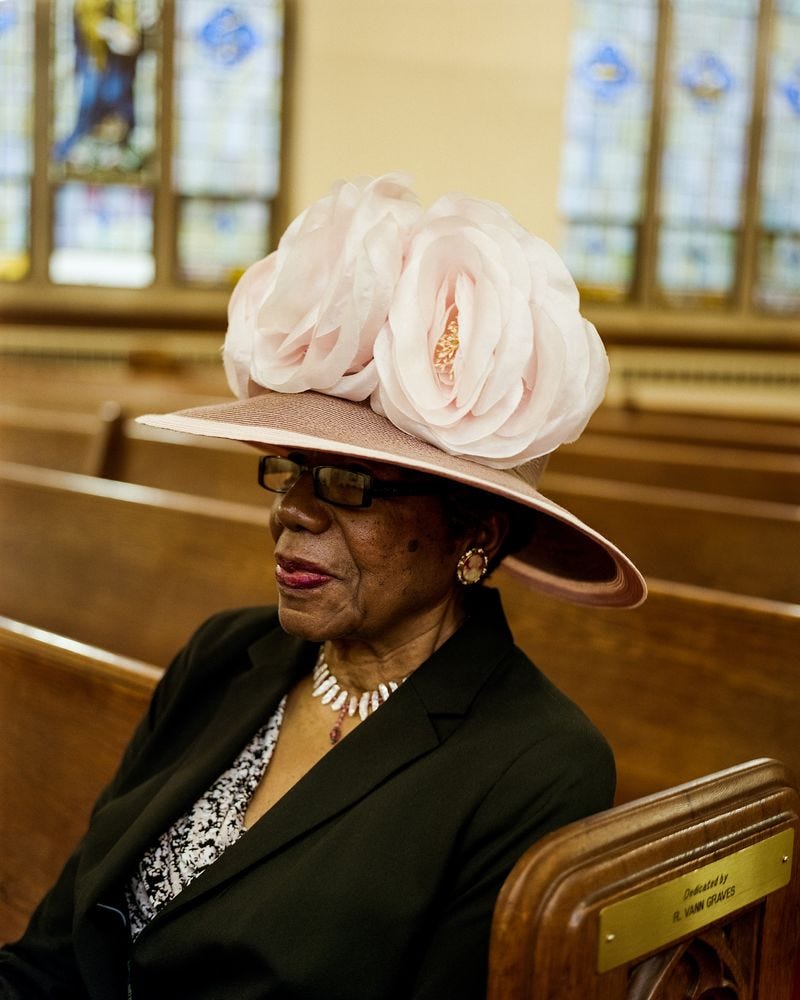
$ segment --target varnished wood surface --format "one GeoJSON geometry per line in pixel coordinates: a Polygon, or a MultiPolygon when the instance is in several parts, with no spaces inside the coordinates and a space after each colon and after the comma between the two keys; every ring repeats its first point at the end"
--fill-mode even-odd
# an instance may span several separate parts
{"type": "Polygon", "coordinates": [[[120,409],[115,402],[105,401],[89,412],[74,412],[62,410],[44,410],[31,407],[0,403],[0,460],[27,464],[64,471],[102,476],[113,439],[116,435],[120,418],[120,409]]]}
{"type": "Polygon", "coordinates": [[[619,434],[629,437],[667,442],[703,444],[721,447],[740,447],[776,451],[795,455],[800,454],[800,426],[795,422],[742,419],[736,417],[686,413],[675,413],[608,406],[601,406],[592,416],[588,429],[590,433],[619,434]]]}
{"type": "Polygon", "coordinates": [[[267,506],[235,504],[8,463],[0,465],[0,614],[163,667],[196,627],[211,613],[232,606],[273,603],[275,593],[267,506]]]}
{"type": "Polygon", "coordinates": [[[120,360],[94,361],[53,357],[33,360],[4,357],[0,354],[0,399],[4,404],[46,410],[62,410],[66,412],[91,412],[106,401],[116,402],[127,417],[150,411],[162,412],[187,406],[230,401],[231,396],[220,364],[194,364],[166,358],[159,365],[158,358],[141,366],[120,360]]]}
{"type": "Polygon", "coordinates": [[[516,640],[543,671],[582,707],[608,738],[614,750],[618,769],[618,802],[626,801],[762,755],[780,758],[800,775],[800,606],[753,599],[652,579],[648,600],[634,610],[585,609],[533,593],[500,570],[496,578],[516,640]]]}
{"type": "MultiPolygon", "coordinates": [[[[782,601],[800,601],[800,562],[789,555],[800,552],[800,503],[784,502],[790,496],[800,500],[800,458],[750,453],[751,466],[736,467],[741,455],[731,451],[719,467],[704,465],[695,448],[692,465],[661,463],[652,447],[647,459],[621,462],[629,470],[633,462],[638,480],[662,478],[662,484],[636,481],[633,472],[606,464],[589,442],[579,462],[566,457],[563,464],[577,470],[589,454],[592,464],[585,476],[559,472],[562,466],[558,453],[542,480],[542,491],[604,533],[632,557],[646,575],[782,601]],[[713,482],[714,492],[693,491],[676,469],[694,469],[696,486],[713,482]],[[745,495],[772,493],[783,501],[745,495]],[[671,470],[680,486],[666,484],[671,470]],[[733,487],[738,477],[742,495],[733,495],[733,487]],[[761,485],[747,489],[747,481],[761,485]]],[[[107,475],[117,479],[175,491],[246,503],[263,502],[256,481],[256,450],[242,444],[154,430],[128,421],[112,447],[106,466],[107,475]]]]}
{"type": "Polygon", "coordinates": [[[509,876],[497,901],[492,932],[488,1000],[685,1000],[689,997],[728,998],[732,1000],[792,1000],[793,973],[800,939],[800,804],[795,777],[776,761],[758,760],[586,819],[557,831],[530,848],[509,876]],[[739,851],[786,829],[795,831],[793,869],[789,885],[748,906],[728,913],[703,929],[602,973],[598,971],[599,915],[605,907],[713,863],[724,862],[739,851]]]}
{"type": "Polygon", "coordinates": [[[84,831],[93,802],[114,771],[125,744],[146,707],[160,671],[151,666],[0,617],[0,730],[3,734],[0,761],[0,797],[3,803],[0,827],[0,941],[12,940],[22,932],[35,905],[57,876],[66,859],[84,831]]]}
{"type": "MultiPolygon", "coordinates": [[[[565,504],[628,551],[647,575],[783,601],[800,601],[800,572],[791,554],[798,552],[800,429],[794,424],[614,409],[606,406],[596,411],[583,438],[555,455],[542,483],[544,492],[565,504]]],[[[161,410],[230,398],[220,367],[201,364],[168,369],[132,368],[122,363],[64,364],[43,361],[0,365],[0,382],[7,405],[21,411],[30,406],[65,411],[63,426],[53,427],[56,438],[63,437],[66,425],[77,417],[76,408],[96,408],[102,400],[117,399],[126,419],[108,439],[105,460],[81,471],[101,471],[108,478],[236,502],[259,504],[251,450],[240,444],[168,434],[136,426],[130,418],[144,409],[161,410]]],[[[80,459],[67,457],[72,445],[42,442],[42,426],[30,450],[41,456],[27,460],[23,443],[6,454],[13,459],[80,470],[80,459]]]]}
{"type": "Polygon", "coordinates": [[[551,457],[541,486],[546,494],[548,473],[564,473],[707,493],[800,505],[800,454],[789,454],[766,449],[673,442],[588,432],[576,442],[562,446],[551,457]]]}
{"type": "Polygon", "coordinates": [[[779,601],[800,602],[800,505],[737,498],[588,477],[554,473],[546,474],[545,493],[616,543],[636,563],[644,575],[779,601]]]}
{"type": "Polygon", "coordinates": [[[263,492],[257,482],[257,464],[259,452],[253,447],[237,442],[166,431],[137,424],[131,419],[125,423],[109,452],[105,474],[112,479],[218,499],[247,503],[265,502],[263,492]]]}
{"type": "MultiPolygon", "coordinates": [[[[675,444],[608,435],[588,434],[573,444],[564,446],[551,457],[540,487],[547,495],[549,478],[558,473],[719,495],[800,505],[800,456],[732,447],[725,449],[686,444],[675,444]]],[[[242,500],[252,496],[256,450],[243,444],[163,431],[137,424],[128,419],[109,454],[106,474],[111,478],[220,498],[242,500]]]]}
{"type": "MultiPolygon", "coordinates": [[[[517,642],[548,675],[580,704],[608,736],[618,757],[620,799],[629,799],[761,754],[777,756],[800,769],[800,741],[795,737],[800,710],[800,610],[798,606],[651,579],[650,597],[640,609],[625,611],[580,608],[532,592],[501,570],[496,575],[517,642]]],[[[126,484],[8,465],[0,468],[0,614],[163,667],[206,616],[227,606],[274,603],[275,587],[266,506],[227,503],[126,484]]]]}

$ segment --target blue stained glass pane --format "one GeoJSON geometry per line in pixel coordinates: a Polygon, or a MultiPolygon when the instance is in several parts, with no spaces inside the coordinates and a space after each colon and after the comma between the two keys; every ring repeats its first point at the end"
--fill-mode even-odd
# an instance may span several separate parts
{"type": "Polygon", "coordinates": [[[29,219],[30,179],[33,162],[33,90],[34,0],[0,0],[0,281],[19,280],[27,274],[29,265],[29,219]]]}
{"type": "Polygon", "coordinates": [[[752,99],[752,82],[756,34],[755,11],[736,13],[745,3],[693,0],[692,4],[678,3],[674,19],[674,36],[662,170],[660,214],[667,225],[693,224],[734,230],[739,224],[752,99]]]}
{"type": "Polygon", "coordinates": [[[763,238],[759,251],[759,271],[756,299],[761,306],[775,311],[800,311],[800,235],[779,234],[763,238]]]}
{"type": "Polygon", "coordinates": [[[760,0],[670,0],[674,9],[683,15],[691,14],[704,8],[715,11],[727,17],[740,15],[757,16],[759,8],[760,0]]]}
{"type": "Polygon", "coordinates": [[[734,280],[736,239],[728,232],[687,228],[665,227],[661,229],[657,272],[660,286],[668,295],[679,297],[684,294],[703,295],[722,300],[729,292],[734,280]]]}
{"type": "Polygon", "coordinates": [[[795,15],[782,14],[776,17],[773,28],[773,46],[771,55],[764,148],[762,157],[761,178],[761,221],[764,228],[775,231],[800,231],[800,11],[795,15]]]}
{"type": "Polygon", "coordinates": [[[228,5],[219,8],[209,17],[198,31],[198,40],[211,60],[227,66],[233,66],[245,60],[260,44],[260,39],[253,25],[248,22],[245,11],[233,5],[228,5]]]}
{"type": "Polygon", "coordinates": [[[571,76],[566,109],[566,136],[560,197],[561,210],[566,217],[629,223],[638,218],[641,208],[641,184],[647,147],[654,58],[656,15],[655,3],[646,2],[601,2],[585,0],[577,4],[571,56],[571,76]]]}
{"type": "Polygon", "coordinates": [[[632,227],[574,223],[569,226],[562,247],[562,253],[567,266],[574,275],[579,275],[584,291],[595,297],[611,300],[624,298],[633,280],[633,270],[636,245],[636,230],[632,227]]]}
{"type": "Polygon", "coordinates": [[[692,56],[680,70],[679,78],[681,85],[690,96],[697,109],[713,112],[731,90],[734,84],[734,80],[729,69],[721,58],[713,52],[708,50],[698,52],[692,56]]]}
{"type": "Polygon", "coordinates": [[[21,178],[29,175],[32,167],[33,97],[33,34],[34,6],[33,0],[0,0],[0,178],[21,178]]]}
{"type": "Polygon", "coordinates": [[[175,140],[174,173],[177,190],[184,195],[209,195],[274,197],[278,186],[283,20],[280,0],[243,0],[233,3],[222,3],[218,0],[179,0],[176,6],[175,87],[175,140]]]}
{"type": "Polygon", "coordinates": [[[29,229],[28,224],[30,193],[29,183],[0,180],[0,281],[18,281],[27,275],[29,267],[29,229]]]}
{"type": "Polygon", "coordinates": [[[644,172],[648,148],[658,4],[653,0],[580,0],[576,3],[571,55],[571,76],[567,98],[559,207],[569,226],[565,245],[578,283],[598,285],[601,270],[610,283],[609,291],[615,293],[630,283],[635,249],[635,227],[641,215],[644,172]],[[613,254],[615,263],[604,270],[592,249],[600,239],[613,254]]]}
{"type": "Polygon", "coordinates": [[[97,285],[121,287],[144,287],[152,283],[154,276],[152,205],[152,192],[138,187],[122,185],[93,185],[74,182],[56,188],[54,203],[54,247],[50,260],[50,278],[54,283],[97,285]]]}
{"type": "Polygon", "coordinates": [[[731,293],[735,271],[736,235],[740,226],[752,104],[752,93],[757,27],[757,0],[676,0],[675,5],[664,145],[661,166],[659,261],[657,270],[662,289],[668,293],[706,293],[715,298],[731,293]]]}
{"type": "Polygon", "coordinates": [[[760,206],[762,235],[758,255],[758,274],[755,298],[760,305],[771,310],[797,310],[800,306],[800,0],[782,0],[774,15],[764,142],[760,178],[760,206]]]}
{"type": "Polygon", "coordinates": [[[259,200],[228,201],[210,199],[192,198],[183,200],[180,210],[178,244],[181,277],[194,282],[232,285],[247,265],[267,254],[270,222],[269,205],[259,200]]]}

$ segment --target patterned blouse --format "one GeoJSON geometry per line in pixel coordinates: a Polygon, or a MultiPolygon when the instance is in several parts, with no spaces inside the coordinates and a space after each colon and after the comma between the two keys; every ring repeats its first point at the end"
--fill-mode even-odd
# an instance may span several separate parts
{"type": "Polygon", "coordinates": [[[147,924],[192,881],[219,858],[227,848],[237,841],[245,831],[244,818],[250,799],[264,774],[274,751],[283,718],[286,701],[284,697],[272,717],[256,734],[231,765],[180,819],[176,821],[144,855],[130,878],[125,891],[132,938],[136,939],[147,924]]]}

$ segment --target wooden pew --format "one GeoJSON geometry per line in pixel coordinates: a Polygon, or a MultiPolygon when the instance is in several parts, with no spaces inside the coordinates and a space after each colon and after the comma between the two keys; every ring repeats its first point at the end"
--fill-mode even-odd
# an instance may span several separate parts
{"type": "Polygon", "coordinates": [[[121,418],[119,405],[106,399],[90,412],[76,412],[60,410],[48,410],[8,404],[0,405],[0,461],[8,461],[91,475],[103,475],[109,451],[121,418]]]}
{"type": "Polygon", "coordinates": [[[797,423],[743,419],[732,417],[644,410],[603,405],[592,415],[586,433],[598,433],[668,442],[777,451],[796,455],[800,453],[800,427],[797,423]]]}
{"type": "Polygon", "coordinates": [[[194,364],[187,360],[154,357],[150,360],[134,355],[131,361],[96,361],[54,357],[31,360],[0,356],[0,399],[4,404],[63,412],[91,412],[107,400],[115,400],[127,416],[148,412],[160,412],[184,407],[229,401],[231,397],[220,362],[194,364]]]}
{"type": "Polygon", "coordinates": [[[84,831],[93,802],[114,771],[122,751],[147,704],[160,671],[150,666],[0,617],[0,729],[3,733],[0,760],[0,794],[3,817],[0,827],[0,943],[15,939],[23,930],[34,907],[52,883],[84,831]]]}
{"type": "Polygon", "coordinates": [[[488,1000],[543,1000],[551,998],[590,1000],[667,1000],[679,997],[796,999],[800,901],[800,798],[795,777],[776,761],[757,760],[582,820],[554,832],[530,848],[509,875],[496,903],[490,946],[488,1000]]]}
{"type": "Polygon", "coordinates": [[[133,419],[122,424],[108,457],[104,474],[109,478],[179,492],[245,503],[264,503],[263,492],[258,485],[256,473],[258,451],[253,447],[237,442],[166,431],[137,424],[133,419]]]}
{"type": "Polygon", "coordinates": [[[273,602],[275,592],[267,504],[246,506],[14,464],[0,463],[0,614],[158,665],[164,665],[207,615],[226,607],[273,602]]]}
{"type": "Polygon", "coordinates": [[[719,447],[588,433],[574,443],[563,446],[550,457],[547,471],[606,479],[791,504],[800,504],[800,455],[734,447],[719,447]]]}
{"type": "Polygon", "coordinates": [[[545,472],[542,491],[610,538],[633,559],[645,575],[779,601],[800,602],[800,506],[729,497],[608,480],[545,472]]]}
{"type": "MultiPolygon", "coordinates": [[[[553,458],[553,468],[545,471],[541,490],[574,511],[594,527],[607,534],[636,560],[645,574],[782,601],[800,601],[800,572],[788,553],[800,550],[800,505],[726,496],[560,473],[558,461],[553,458]]],[[[259,501],[255,478],[255,450],[236,442],[219,441],[143,427],[126,421],[107,469],[117,479],[142,483],[149,486],[250,503],[259,501]]],[[[787,495],[793,494],[800,480],[781,471],[774,478],[787,495]]],[[[698,484],[707,471],[696,462],[698,484]]],[[[729,482],[738,472],[728,465],[729,482]]],[[[754,480],[763,473],[756,461],[754,480]]],[[[784,456],[777,462],[797,461],[784,456]]],[[[601,461],[595,471],[604,469],[601,461]]]]}
{"type": "Polygon", "coordinates": [[[800,741],[797,736],[800,713],[800,607],[651,579],[648,600],[634,610],[586,609],[533,593],[501,569],[496,578],[515,639],[540,668],[592,718],[611,743],[618,763],[618,802],[627,801],[761,755],[779,757],[800,775],[800,741]]]}
{"type": "MultiPolygon", "coordinates": [[[[0,940],[11,940],[20,934],[33,907],[54,878],[83,829],[93,800],[110,776],[129,734],[144,710],[160,670],[4,619],[0,619],[0,713],[5,747],[0,763],[4,801],[15,805],[7,811],[0,838],[0,940]]],[[[640,817],[653,813],[652,807],[637,801],[626,810],[616,809],[552,835],[560,846],[554,854],[550,839],[532,848],[509,878],[496,911],[490,996],[510,1000],[538,994],[510,992],[509,975],[517,980],[529,961],[527,953],[535,939],[526,920],[537,918],[542,911],[519,901],[520,894],[528,891],[532,873],[538,873],[533,890],[563,886],[557,877],[562,869],[584,871],[576,862],[576,849],[582,849],[596,826],[602,831],[605,855],[596,849],[590,857],[616,857],[630,876],[630,858],[641,858],[642,846],[664,845],[665,815],[659,812],[659,835],[651,834],[640,817]],[[619,840],[635,831],[638,843],[624,842],[622,853],[619,840]],[[609,832],[614,834],[608,849],[609,832]]],[[[707,780],[654,797],[660,803],[680,801],[691,804],[692,827],[708,836],[711,829],[706,815],[698,821],[707,780]]],[[[705,860],[696,852],[689,858],[683,843],[682,868],[699,866],[705,860]]],[[[760,834],[764,832],[765,797],[763,780],[758,790],[760,834]]],[[[742,811],[742,779],[737,777],[739,817],[742,811]]],[[[594,890],[599,884],[595,873],[588,876],[594,890]]],[[[650,863],[648,874],[659,866],[650,863]]],[[[716,844],[712,837],[704,849],[716,844]]],[[[526,973],[519,982],[530,982],[526,973]]]]}
{"type": "MultiPolygon", "coordinates": [[[[518,644],[606,731],[618,757],[621,800],[644,794],[757,755],[771,754],[800,769],[796,722],[800,714],[800,613],[798,607],[653,580],[649,599],[640,609],[628,612],[580,608],[535,594],[501,570],[496,576],[518,644]]],[[[0,613],[158,665],[165,665],[204,617],[224,607],[274,602],[275,591],[265,509],[15,466],[0,471],[0,613]]]]}
{"type": "MultiPolygon", "coordinates": [[[[546,493],[549,480],[556,473],[642,484],[800,505],[800,456],[736,448],[714,449],[701,445],[666,443],[608,435],[588,434],[575,443],[562,447],[551,458],[541,486],[546,493]]],[[[252,500],[255,475],[254,448],[240,443],[158,430],[125,420],[104,472],[110,478],[168,489],[248,502],[252,500]]]]}

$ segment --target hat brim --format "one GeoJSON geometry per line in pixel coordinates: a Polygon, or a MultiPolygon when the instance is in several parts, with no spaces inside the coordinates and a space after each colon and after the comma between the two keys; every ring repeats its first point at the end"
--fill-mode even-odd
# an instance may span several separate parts
{"type": "Polygon", "coordinates": [[[314,392],[282,393],[267,391],[250,398],[163,414],[146,414],[136,419],[143,424],[169,430],[243,442],[259,448],[279,446],[322,451],[382,462],[438,476],[501,496],[546,515],[528,548],[504,559],[504,567],[531,586],[553,596],[581,604],[608,607],[635,607],[646,598],[646,582],[634,565],[612,542],[539,492],[514,471],[491,468],[469,459],[449,454],[402,431],[368,405],[314,392]]]}

